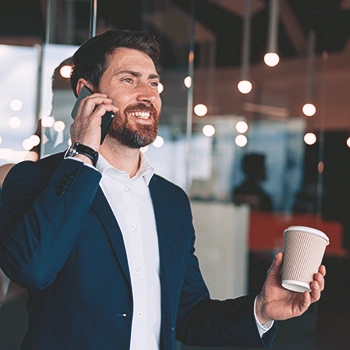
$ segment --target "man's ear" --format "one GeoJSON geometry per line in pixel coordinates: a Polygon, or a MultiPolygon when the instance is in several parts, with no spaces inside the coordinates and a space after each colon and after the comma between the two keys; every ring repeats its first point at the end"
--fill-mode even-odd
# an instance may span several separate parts
{"type": "Polygon", "coordinates": [[[89,87],[90,83],[89,85],[88,81],[82,78],[80,78],[77,83],[76,89],[76,93],[78,97],[79,95],[81,90],[84,85],[88,87],[89,87]]]}

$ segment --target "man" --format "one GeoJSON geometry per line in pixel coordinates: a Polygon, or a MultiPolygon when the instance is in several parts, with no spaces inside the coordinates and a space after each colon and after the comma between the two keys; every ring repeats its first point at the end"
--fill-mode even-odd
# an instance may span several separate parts
{"type": "Polygon", "coordinates": [[[273,320],[282,320],[300,315],[307,310],[311,302],[317,301],[324,286],[325,267],[321,266],[311,285],[313,292],[301,294],[289,292],[281,287],[281,269],[283,254],[279,253],[274,260],[261,293],[257,296],[249,296],[223,301],[211,300],[200,272],[197,259],[194,254],[194,233],[189,199],[180,188],[153,173],[153,168],[139,149],[151,143],[156,137],[161,108],[161,102],[157,89],[159,78],[155,66],[159,53],[158,43],[148,33],[118,30],[106,32],[89,40],[79,48],[73,57],[74,66],[71,78],[72,90],[78,95],[85,84],[94,93],[81,101],[71,128],[72,147],[65,154],[57,154],[34,162],[23,162],[14,167],[5,180],[0,217],[1,266],[9,278],[28,289],[29,326],[22,348],[26,350],[103,349],[139,350],[174,349],[175,338],[188,345],[219,346],[232,345],[258,347],[269,346],[272,342],[276,326],[273,320]],[[100,146],[100,131],[101,117],[110,110],[116,115],[104,141],[100,146]]]}

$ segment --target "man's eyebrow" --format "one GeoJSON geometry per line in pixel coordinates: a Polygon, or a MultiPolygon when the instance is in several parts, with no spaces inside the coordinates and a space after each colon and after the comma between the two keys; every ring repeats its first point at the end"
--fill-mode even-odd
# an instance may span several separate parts
{"type": "Polygon", "coordinates": [[[149,77],[149,79],[159,79],[160,81],[160,76],[157,74],[150,74],[149,77]]]}
{"type": "MultiPolygon", "coordinates": [[[[124,70],[119,72],[118,71],[117,75],[125,74],[129,74],[135,77],[140,77],[141,75],[141,73],[135,71],[129,70],[124,70]]],[[[160,76],[157,74],[150,74],[148,78],[151,79],[159,79],[160,81],[160,76]]]]}

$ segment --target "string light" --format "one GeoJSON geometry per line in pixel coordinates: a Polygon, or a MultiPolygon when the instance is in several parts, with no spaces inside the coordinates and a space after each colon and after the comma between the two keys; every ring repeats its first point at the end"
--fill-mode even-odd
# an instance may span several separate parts
{"type": "Polygon", "coordinates": [[[279,62],[279,56],[277,53],[278,28],[279,10],[279,0],[270,0],[269,5],[269,18],[268,39],[267,52],[264,57],[264,61],[267,66],[272,67],[276,66],[279,62]]]}
{"type": "Polygon", "coordinates": [[[316,114],[316,108],[314,104],[312,103],[313,99],[313,79],[315,47],[315,45],[316,35],[314,30],[310,30],[308,36],[308,68],[306,86],[306,101],[307,101],[302,108],[304,115],[310,117],[316,114]]]}
{"type": "Polygon", "coordinates": [[[250,42],[251,20],[251,0],[245,0],[245,13],[243,25],[242,51],[241,60],[241,79],[237,86],[239,91],[243,94],[248,94],[252,89],[252,84],[249,80],[249,70],[250,48],[250,42]]]}
{"type": "Polygon", "coordinates": [[[311,145],[315,144],[317,139],[315,134],[313,133],[309,133],[305,134],[304,138],[304,142],[309,145],[311,145]]]}

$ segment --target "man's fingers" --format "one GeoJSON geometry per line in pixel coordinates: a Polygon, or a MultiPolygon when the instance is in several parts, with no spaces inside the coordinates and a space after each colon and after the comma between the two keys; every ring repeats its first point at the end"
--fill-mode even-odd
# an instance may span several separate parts
{"type": "Polygon", "coordinates": [[[325,280],[322,274],[320,272],[316,274],[315,275],[314,279],[316,280],[319,285],[320,291],[323,291],[325,286],[325,280]]]}
{"type": "Polygon", "coordinates": [[[324,265],[321,265],[319,269],[319,272],[322,274],[323,278],[326,274],[326,269],[324,265]]]}
{"type": "Polygon", "coordinates": [[[300,309],[301,313],[303,313],[307,310],[311,303],[312,298],[311,295],[313,293],[310,293],[306,291],[306,292],[303,293],[303,297],[300,303],[300,309]]]}
{"type": "Polygon", "coordinates": [[[281,269],[283,261],[283,254],[284,253],[280,252],[278,253],[277,253],[273,262],[268,272],[268,274],[277,274],[281,273],[281,269]]]}
{"type": "Polygon", "coordinates": [[[318,281],[314,280],[311,284],[311,288],[312,290],[310,294],[311,300],[311,302],[314,302],[319,300],[321,295],[321,291],[323,290],[323,286],[322,288],[321,285],[318,281]]]}

